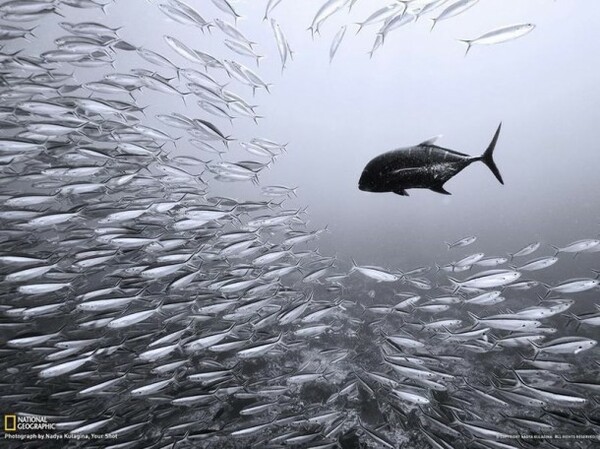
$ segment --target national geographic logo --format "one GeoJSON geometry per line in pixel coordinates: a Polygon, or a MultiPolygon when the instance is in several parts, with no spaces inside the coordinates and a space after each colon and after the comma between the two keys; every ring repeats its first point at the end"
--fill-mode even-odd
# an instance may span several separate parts
{"type": "Polygon", "coordinates": [[[45,416],[26,415],[4,414],[4,431],[7,432],[26,431],[51,430],[55,430],[56,426],[54,423],[49,423],[45,416]]]}
{"type": "Polygon", "coordinates": [[[14,415],[4,415],[4,431],[7,432],[15,432],[17,429],[17,419],[16,415],[12,414],[14,415]]]}

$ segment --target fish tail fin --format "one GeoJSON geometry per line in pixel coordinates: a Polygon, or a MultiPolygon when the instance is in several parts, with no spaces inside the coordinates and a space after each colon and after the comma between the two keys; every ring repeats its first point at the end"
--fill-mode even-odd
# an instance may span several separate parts
{"type": "Polygon", "coordinates": [[[539,294],[537,294],[537,296],[539,300],[537,304],[537,305],[541,305],[545,299],[545,297],[543,297],[539,294]]]}
{"type": "Polygon", "coordinates": [[[521,386],[519,387],[527,386],[523,379],[514,368],[511,368],[512,373],[513,373],[516,378],[517,385],[515,386],[521,386]]]}
{"type": "Polygon", "coordinates": [[[450,329],[445,326],[443,326],[443,328],[447,333],[446,335],[442,335],[441,338],[442,341],[444,341],[452,337],[453,333],[450,329]]]}
{"type": "Polygon", "coordinates": [[[458,41],[466,44],[467,46],[465,54],[465,58],[467,56],[469,52],[472,45],[472,41],[463,39],[458,39],[458,41]]]}
{"type": "Polygon", "coordinates": [[[53,13],[59,16],[60,17],[65,18],[65,15],[64,15],[56,9],[55,10],[54,8],[53,13]]]}
{"type": "Polygon", "coordinates": [[[474,320],[478,323],[479,323],[480,319],[478,316],[473,313],[469,311],[466,313],[474,320]]]}
{"type": "Polygon", "coordinates": [[[434,28],[437,23],[437,19],[430,19],[432,23],[430,30],[430,32],[433,31],[434,28]]]}
{"type": "Polygon", "coordinates": [[[533,351],[533,355],[532,360],[536,360],[540,352],[540,346],[533,341],[529,341],[530,344],[534,352],[533,351]]]}
{"type": "Polygon", "coordinates": [[[499,338],[492,337],[493,341],[493,343],[492,347],[490,347],[489,351],[491,351],[495,349],[498,345],[500,340],[499,339],[499,338]]]}
{"type": "Polygon", "coordinates": [[[365,305],[361,303],[361,304],[358,305],[362,308],[362,311],[361,316],[364,316],[366,314],[366,310],[367,310],[365,305]]]}
{"type": "Polygon", "coordinates": [[[32,28],[28,30],[25,36],[25,40],[26,39],[28,38],[26,36],[28,35],[34,38],[38,38],[37,37],[33,32],[38,27],[37,25],[32,28]]]}
{"type": "Polygon", "coordinates": [[[560,248],[556,246],[552,245],[550,245],[555,251],[554,257],[556,257],[560,252],[560,248]]]}
{"type": "MultiPolygon", "coordinates": [[[[568,383],[572,383],[573,381],[568,378],[565,374],[561,373],[559,373],[559,375],[564,381],[568,383]]],[[[547,412],[543,413],[546,414],[546,413],[547,412]]]]}
{"type": "Polygon", "coordinates": [[[546,291],[541,299],[544,300],[552,293],[552,286],[548,284],[544,283],[541,284],[546,288],[546,291]]]}
{"type": "Polygon", "coordinates": [[[358,266],[358,265],[354,259],[354,258],[351,259],[352,263],[351,272],[354,272],[358,266]]]}
{"type": "Polygon", "coordinates": [[[504,184],[501,174],[493,159],[493,154],[498,138],[501,129],[502,123],[500,123],[494,136],[488,147],[485,152],[481,155],[479,159],[489,168],[501,184],[504,184]]]}
{"type": "Polygon", "coordinates": [[[519,354],[519,355],[523,361],[527,361],[528,359],[528,358],[527,354],[524,353],[519,350],[515,350],[516,353],[519,354]]]}
{"type": "Polygon", "coordinates": [[[573,313],[571,312],[566,314],[562,314],[560,315],[567,318],[567,322],[566,326],[570,326],[569,325],[574,319],[577,323],[576,329],[577,328],[578,330],[580,323],[580,318],[576,315],[573,313]]]}
{"type": "Polygon", "coordinates": [[[449,276],[448,275],[448,279],[452,284],[453,288],[453,292],[454,294],[458,292],[460,289],[460,282],[456,279],[449,276]]]}

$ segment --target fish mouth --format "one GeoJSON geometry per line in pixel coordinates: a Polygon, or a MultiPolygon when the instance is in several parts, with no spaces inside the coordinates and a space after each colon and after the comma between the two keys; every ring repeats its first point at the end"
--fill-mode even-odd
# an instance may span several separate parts
{"type": "Polygon", "coordinates": [[[369,184],[361,183],[359,182],[358,186],[359,190],[366,192],[377,193],[385,192],[388,191],[388,190],[374,186],[369,184]]]}
{"type": "Polygon", "coordinates": [[[371,193],[384,192],[388,190],[384,188],[369,180],[365,180],[361,178],[358,183],[358,186],[359,190],[366,192],[373,192],[371,193]]]}
{"type": "Polygon", "coordinates": [[[372,190],[369,185],[370,183],[366,181],[365,173],[363,173],[360,178],[358,182],[358,186],[359,190],[368,192],[372,190]]]}
{"type": "Polygon", "coordinates": [[[372,192],[373,190],[367,184],[359,182],[358,185],[359,190],[367,192],[372,192]]]}

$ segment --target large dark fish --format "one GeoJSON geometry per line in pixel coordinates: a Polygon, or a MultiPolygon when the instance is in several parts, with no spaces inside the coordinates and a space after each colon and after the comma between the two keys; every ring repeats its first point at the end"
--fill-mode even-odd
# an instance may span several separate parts
{"type": "Polygon", "coordinates": [[[447,195],[451,194],[443,188],[446,182],[465,168],[474,162],[480,161],[486,164],[501,184],[504,184],[502,177],[493,159],[493,153],[501,128],[500,124],[488,148],[481,156],[475,157],[434,145],[436,138],[431,139],[413,147],[397,149],[380,155],[370,161],[363,170],[359,183],[359,190],[370,192],[391,192],[404,196],[408,196],[407,189],[416,188],[423,188],[447,195]]]}

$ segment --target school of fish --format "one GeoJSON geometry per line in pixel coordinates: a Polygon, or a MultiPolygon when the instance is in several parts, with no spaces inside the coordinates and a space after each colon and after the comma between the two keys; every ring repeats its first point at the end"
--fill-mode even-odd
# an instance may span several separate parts
{"type": "MultiPolygon", "coordinates": [[[[163,37],[168,53],[141,47],[111,23],[111,0],[11,0],[0,3],[0,277],[0,413],[47,417],[59,433],[74,435],[68,447],[129,448],[434,448],[593,448],[600,433],[600,385],[597,341],[600,322],[600,240],[593,236],[571,242],[535,243],[490,255],[474,235],[447,244],[447,258],[421,267],[378,267],[320,254],[316,241],[327,229],[313,229],[306,209],[285,205],[295,199],[297,186],[265,185],[260,176],[294,145],[275,141],[261,132],[260,95],[268,95],[273,85],[260,74],[261,48],[278,52],[282,68],[292,65],[294,53],[276,14],[288,0],[265,0],[263,16],[254,18],[271,29],[272,42],[258,43],[245,31],[237,5],[229,0],[139,2],[139,8],[164,17],[163,37]],[[219,54],[178,36],[179,26],[222,36],[219,54]],[[555,265],[573,266],[578,276],[557,281],[544,275],[555,265]],[[221,195],[219,188],[240,182],[254,193],[242,198],[221,195]],[[61,37],[33,46],[38,27],[54,26],[61,37]],[[96,12],[97,21],[78,22],[68,19],[78,8],[96,12]],[[249,122],[257,131],[254,137],[240,137],[232,123],[249,122]],[[181,99],[179,112],[166,109],[170,98],[181,99]],[[150,105],[142,99],[149,93],[166,102],[150,105]],[[114,69],[124,59],[135,67],[124,72],[114,69]],[[89,434],[111,434],[111,439],[91,439],[89,434]]],[[[373,53],[393,30],[428,14],[436,27],[476,5],[477,0],[392,0],[359,23],[360,29],[379,24],[373,53]]],[[[329,0],[317,7],[309,30],[317,36],[330,16],[352,8],[358,0],[329,0]]],[[[524,35],[533,25],[503,26],[466,44],[497,44],[524,35]]],[[[66,447],[66,442],[4,441],[8,447],[66,447]]],[[[329,55],[333,60],[351,23],[336,32],[329,55]]]]}

